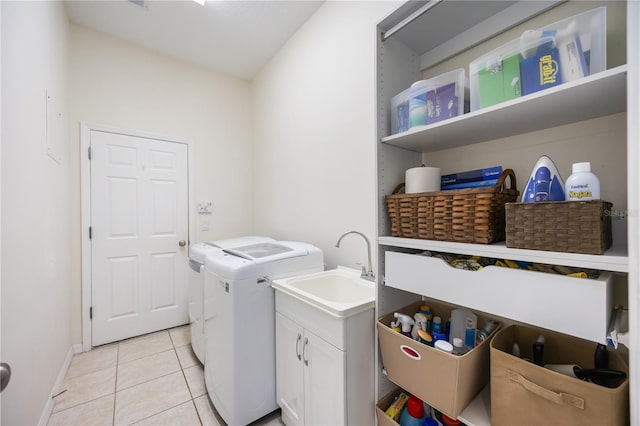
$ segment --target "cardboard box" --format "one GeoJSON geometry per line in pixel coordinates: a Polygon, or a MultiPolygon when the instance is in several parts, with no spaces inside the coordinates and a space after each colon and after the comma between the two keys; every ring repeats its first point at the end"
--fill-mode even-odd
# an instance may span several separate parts
{"type": "MultiPolygon", "coordinates": [[[[489,339],[483,342],[462,356],[453,355],[423,344],[392,330],[389,326],[394,317],[392,312],[379,320],[377,325],[383,363],[389,379],[399,386],[450,417],[456,418],[484,387],[488,381],[490,372],[489,353],[489,339]]],[[[443,323],[447,321],[454,306],[431,300],[418,302],[396,311],[412,316],[421,304],[429,305],[434,316],[441,316],[443,323]]],[[[478,328],[482,330],[488,319],[478,315],[478,328]]]]}
{"type": "Polygon", "coordinates": [[[398,426],[398,423],[393,419],[386,415],[386,411],[392,403],[396,397],[403,390],[397,388],[378,401],[378,403],[376,406],[376,412],[377,422],[378,426],[398,426]]]}
{"type": "Polygon", "coordinates": [[[518,53],[510,56],[501,56],[495,59],[495,64],[486,66],[477,70],[478,89],[477,91],[479,99],[477,109],[486,107],[519,97],[522,95],[520,76],[520,62],[518,53]]]}
{"type": "MultiPolygon", "coordinates": [[[[513,344],[518,343],[523,358],[533,359],[532,346],[540,334],[545,336],[543,356],[543,364],[576,364],[585,369],[594,368],[594,355],[597,344],[570,336],[529,326],[513,325],[499,331],[491,341],[491,422],[492,426],[526,424],[561,425],[565,426],[602,425],[623,425],[629,423],[629,404],[628,400],[629,384],[628,376],[618,387],[611,388],[592,383],[562,374],[535,364],[527,360],[511,355],[513,344]]],[[[616,351],[608,350],[609,363],[608,367],[628,374],[628,366],[616,351]]]]}

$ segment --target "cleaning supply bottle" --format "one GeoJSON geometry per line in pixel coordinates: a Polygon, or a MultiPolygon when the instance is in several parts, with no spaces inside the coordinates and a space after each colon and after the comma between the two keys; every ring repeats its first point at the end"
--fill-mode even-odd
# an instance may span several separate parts
{"type": "Polygon", "coordinates": [[[441,340],[446,340],[446,334],[445,334],[443,329],[441,317],[437,316],[433,317],[432,327],[432,331],[431,335],[434,340],[434,341],[441,340]]]}
{"type": "Polygon", "coordinates": [[[426,331],[426,327],[427,319],[425,315],[419,312],[414,315],[414,319],[415,323],[413,326],[411,333],[411,337],[415,340],[418,340],[418,331],[421,330],[426,331]]]}
{"type": "Polygon", "coordinates": [[[425,413],[423,402],[415,396],[411,395],[408,400],[406,405],[401,414],[400,419],[400,426],[422,426],[427,416],[426,411],[425,413]]]}
{"type": "Polygon", "coordinates": [[[425,331],[429,333],[431,332],[431,325],[433,316],[429,305],[421,305],[419,309],[420,313],[422,313],[427,318],[427,322],[425,331]]]}
{"type": "Polygon", "coordinates": [[[565,196],[567,201],[578,201],[595,200],[600,199],[600,182],[596,175],[591,172],[591,166],[590,162],[581,162],[572,164],[572,175],[570,175],[565,184],[565,196]]]}
{"type": "Polygon", "coordinates": [[[453,351],[452,353],[455,355],[463,355],[470,349],[466,348],[463,344],[463,340],[460,338],[456,337],[452,339],[453,351]]]}
{"type": "Polygon", "coordinates": [[[412,327],[415,323],[413,319],[409,316],[405,314],[395,312],[394,317],[400,322],[401,328],[401,334],[402,334],[410,338],[412,337],[411,334],[412,327]]]}
{"type": "Polygon", "coordinates": [[[459,308],[451,310],[451,329],[449,342],[453,344],[453,339],[462,339],[464,346],[468,348],[472,348],[475,347],[476,339],[477,316],[467,309],[459,308]]]}

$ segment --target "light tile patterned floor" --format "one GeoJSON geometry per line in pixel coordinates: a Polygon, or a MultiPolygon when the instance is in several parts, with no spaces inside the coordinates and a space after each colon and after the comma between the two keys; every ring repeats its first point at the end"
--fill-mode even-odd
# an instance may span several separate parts
{"type": "MultiPolygon", "coordinates": [[[[178,425],[182,426],[197,425],[221,426],[226,425],[209,401],[204,382],[203,367],[192,352],[188,325],[99,347],[87,352],[74,355],[62,387],[65,391],[56,397],[53,412],[49,420],[48,425],[178,425]]],[[[255,426],[282,426],[279,412],[275,412],[254,423],[255,426]]]]}

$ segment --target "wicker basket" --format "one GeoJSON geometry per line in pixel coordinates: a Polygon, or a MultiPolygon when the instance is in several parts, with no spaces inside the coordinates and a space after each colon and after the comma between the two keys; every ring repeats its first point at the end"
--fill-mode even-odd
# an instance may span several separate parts
{"type": "Polygon", "coordinates": [[[398,237],[485,244],[505,240],[505,218],[504,207],[506,203],[516,201],[518,196],[515,174],[512,169],[504,169],[496,185],[491,187],[472,188],[412,194],[399,194],[405,184],[398,185],[392,194],[386,197],[387,206],[391,224],[391,236],[398,237]],[[509,177],[510,187],[506,186],[506,177],[509,177]]]}
{"type": "Polygon", "coordinates": [[[524,203],[510,203],[506,205],[506,247],[563,252],[591,254],[602,254],[612,245],[611,222],[611,203],[600,200],[584,201],[546,202],[524,203]]]}

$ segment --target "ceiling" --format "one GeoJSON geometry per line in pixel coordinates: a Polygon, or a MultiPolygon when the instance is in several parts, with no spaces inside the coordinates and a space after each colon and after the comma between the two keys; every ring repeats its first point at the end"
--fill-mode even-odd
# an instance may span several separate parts
{"type": "Polygon", "coordinates": [[[251,80],[266,63],[310,16],[322,5],[323,1],[301,0],[294,1],[290,0],[273,1],[263,0],[208,0],[203,6],[191,0],[106,0],[102,1],[65,1],[65,6],[70,22],[105,33],[164,54],[242,79],[251,80]]]}

